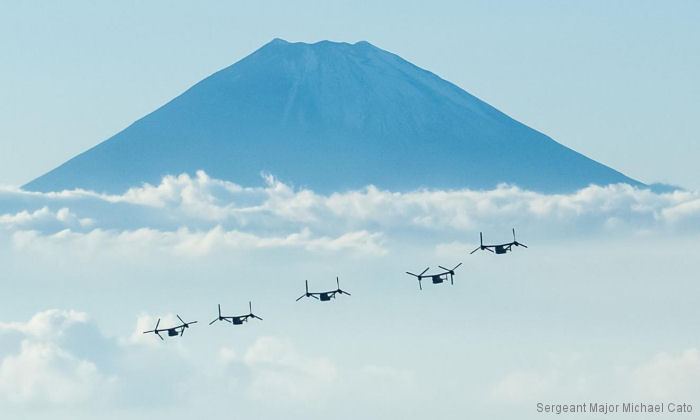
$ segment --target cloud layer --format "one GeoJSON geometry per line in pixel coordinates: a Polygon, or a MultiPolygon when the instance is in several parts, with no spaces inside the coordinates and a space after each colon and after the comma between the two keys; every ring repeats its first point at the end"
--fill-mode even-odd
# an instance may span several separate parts
{"type": "Polygon", "coordinates": [[[551,238],[597,233],[697,232],[700,227],[700,193],[687,191],[658,193],[625,185],[591,186],[571,194],[542,194],[506,185],[487,191],[460,190],[450,191],[423,190],[408,192],[390,192],[369,186],[361,190],[323,195],[304,189],[295,189],[266,175],[267,187],[247,188],[231,182],[213,179],[200,171],[193,177],[186,174],[164,177],[159,186],[147,185],[130,189],[121,195],[110,195],[80,190],[45,193],[36,193],[13,189],[0,189],[0,228],[14,236],[15,243],[20,246],[40,246],[40,242],[61,244],[78,242],[83,247],[101,243],[108,245],[146,243],[184,255],[203,255],[217,247],[254,249],[295,247],[312,251],[348,251],[377,255],[386,252],[385,239],[414,234],[438,233],[447,240],[473,236],[480,230],[507,237],[510,226],[516,226],[521,230],[542,232],[551,238]]]}

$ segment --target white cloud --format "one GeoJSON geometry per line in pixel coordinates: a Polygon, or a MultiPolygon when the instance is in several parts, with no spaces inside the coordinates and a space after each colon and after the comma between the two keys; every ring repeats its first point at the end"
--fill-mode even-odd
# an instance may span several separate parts
{"type": "Polygon", "coordinates": [[[12,331],[16,331],[30,337],[35,340],[48,341],[53,341],[63,336],[67,329],[76,324],[88,322],[87,314],[72,310],[65,310],[51,309],[35,314],[27,323],[19,322],[0,323],[0,333],[12,331]]]}
{"type": "Polygon", "coordinates": [[[95,364],[86,360],[80,360],[53,343],[39,342],[31,340],[23,340],[19,354],[6,356],[0,365],[0,393],[13,403],[45,403],[61,405],[72,405],[85,403],[104,391],[104,387],[109,385],[109,379],[100,374],[95,364]]]}
{"type": "Polygon", "coordinates": [[[27,322],[0,323],[0,334],[18,333],[23,337],[17,353],[0,354],[0,393],[6,401],[16,404],[71,406],[104,400],[113,388],[116,378],[101,373],[94,362],[77,356],[62,344],[67,335],[74,326],[88,323],[87,315],[76,311],[48,310],[36,314],[27,322]]]}
{"type": "Polygon", "coordinates": [[[528,404],[540,401],[611,400],[689,401],[700,394],[700,351],[696,348],[689,348],[676,355],[662,352],[639,364],[629,366],[626,360],[603,363],[588,356],[575,354],[550,360],[549,365],[538,368],[517,369],[508,373],[494,384],[491,390],[491,396],[495,402],[509,404],[528,404]]]}
{"type": "Polygon", "coordinates": [[[634,389],[645,397],[657,399],[677,399],[697,397],[700,393],[700,351],[696,348],[689,348],[677,355],[672,355],[664,352],[656,355],[649,361],[639,366],[633,370],[631,376],[634,389]]]}
{"type": "Polygon", "coordinates": [[[314,236],[309,229],[283,236],[260,236],[235,230],[226,231],[220,225],[205,231],[192,231],[187,228],[181,228],[175,231],[162,231],[148,228],[121,231],[94,229],[84,233],[67,229],[53,234],[45,235],[37,231],[18,231],[14,233],[12,239],[15,246],[19,248],[47,252],[59,252],[67,247],[82,254],[101,253],[115,250],[129,254],[139,254],[146,250],[162,250],[179,256],[194,257],[205,255],[215,250],[285,248],[299,248],[317,252],[330,251],[351,251],[356,254],[374,256],[386,254],[386,250],[382,245],[383,239],[381,234],[364,231],[347,232],[336,237],[324,236],[314,236]]]}
{"type": "Polygon", "coordinates": [[[63,207],[56,211],[51,211],[47,205],[37,210],[31,211],[25,210],[15,213],[0,214],[0,226],[12,228],[25,228],[43,224],[52,224],[62,226],[67,226],[88,227],[94,223],[93,219],[85,218],[79,218],[67,208],[63,207]]]}
{"type": "Polygon", "coordinates": [[[251,369],[252,373],[249,395],[255,400],[269,400],[272,395],[276,401],[288,404],[297,404],[304,405],[313,400],[323,401],[326,394],[331,386],[336,382],[338,374],[336,366],[329,360],[324,358],[312,358],[298,352],[290,340],[268,336],[258,338],[246,352],[243,358],[244,363],[251,369]]]}
{"type": "Polygon", "coordinates": [[[236,353],[232,348],[228,347],[222,347],[219,349],[218,358],[219,362],[223,365],[228,365],[232,363],[237,362],[239,359],[236,353]]]}
{"type": "Polygon", "coordinates": [[[81,245],[83,252],[123,244],[139,249],[148,246],[167,250],[178,255],[198,256],[207,254],[218,247],[245,249],[297,247],[311,251],[330,251],[351,250],[361,253],[379,255],[385,254],[384,239],[414,233],[438,232],[443,240],[453,241],[481,230],[506,234],[511,226],[552,238],[577,234],[605,233],[696,232],[700,227],[700,193],[684,191],[657,193],[625,185],[591,186],[570,194],[543,194],[503,185],[489,191],[457,190],[450,191],[426,190],[395,192],[382,190],[369,186],[361,190],[322,195],[306,189],[296,190],[267,175],[265,187],[245,188],[231,182],[213,179],[200,170],[194,177],[185,174],[165,177],[159,185],[135,187],[120,195],[100,194],[82,190],[42,193],[27,192],[16,189],[0,189],[0,225],[11,231],[16,245],[38,247],[73,243],[81,245]]]}
{"type": "MultiPolygon", "coordinates": [[[[315,230],[336,228],[362,230],[371,225],[386,230],[411,228],[472,230],[495,221],[524,224],[543,224],[559,226],[574,224],[601,229],[671,227],[700,221],[700,193],[681,191],[657,193],[623,184],[604,186],[590,186],[570,194],[541,194],[505,184],[488,191],[462,190],[420,190],[408,192],[392,192],[369,186],[361,190],[321,195],[306,189],[296,190],[267,175],[265,187],[245,188],[231,182],[213,179],[200,170],[194,177],[188,175],[166,176],[158,186],[147,185],[132,188],[121,195],[109,195],[80,190],[44,194],[4,189],[0,193],[6,200],[27,202],[46,206],[34,212],[21,211],[0,216],[0,220],[18,225],[34,218],[49,217],[75,220],[77,216],[65,217],[57,213],[69,211],[67,206],[76,207],[78,213],[96,213],[79,223],[92,223],[106,214],[104,204],[112,204],[121,215],[130,214],[131,222],[148,228],[155,221],[179,227],[197,224],[266,227],[284,227],[304,225],[315,230]],[[58,206],[63,209],[50,215],[47,206],[58,206]],[[95,208],[95,201],[104,203],[95,208]]],[[[103,217],[101,228],[110,228],[104,224],[117,223],[109,217],[103,217]]]]}
{"type": "Polygon", "coordinates": [[[557,387],[559,380],[555,372],[542,373],[535,370],[519,370],[508,374],[495,385],[492,391],[492,396],[496,402],[511,404],[524,404],[536,401],[546,397],[551,398],[552,392],[557,387]]]}

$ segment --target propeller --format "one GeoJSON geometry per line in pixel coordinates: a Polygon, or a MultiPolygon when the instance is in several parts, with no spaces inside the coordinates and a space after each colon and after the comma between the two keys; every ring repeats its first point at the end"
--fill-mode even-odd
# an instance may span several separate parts
{"type": "Polygon", "coordinates": [[[470,255],[481,249],[484,249],[484,236],[483,232],[479,232],[479,246],[473,251],[468,254],[470,255]]]}
{"type": "Polygon", "coordinates": [[[483,243],[483,234],[484,233],[480,232],[480,246],[475,249],[474,250],[470,252],[470,255],[474,253],[479,250],[483,249],[487,249],[489,248],[484,248],[483,243]]]}
{"type": "Polygon", "coordinates": [[[452,269],[448,269],[442,266],[440,266],[438,267],[446,271],[450,274],[450,280],[452,285],[454,284],[453,281],[454,272],[458,267],[462,265],[461,261],[460,263],[453,268],[452,269]]]}
{"type": "Polygon", "coordinates": [[[345,294],[349,296],[351,296],[351,294],[347,292],[340,289],[339,284],[339,278],[337,277],[336,276],[337,284],[338,287],[336,291],[337,292],[341,294],[345,294]]]}
{"type": "Polygon", "coordinates": [[[255,319],[261,320],[263,319],[257,316],[252,313],[252,302],[249,301],[249,307],[250,311],[249,316],[255,319]]]}
{"type": "Polygon", "coordinates": [[[429,267],[427,267],[424,271],[417,275],[413,273],[409,272],[405,272],[408,274],[413,276],[417,278],[419,283],[419,289],[422,290],[422,287],[421,282],[423,274],[425,274],[429,269],[429,267]]]}
{"type": "Polygon", "coordinates": [[[300,297],[295,300],[298,301],[304,297],[308,297],[309,296],[308,287],[308,280],[305,280],[305,285],[306,290],[305,294],[301,295],[300,297]]]}
{"type": "Polygon", "coordinates": [[[306,290],[305,294],[304,294],[295,300],[298,301],[302,298],[305,297],[312,297],[318,299],[316,300],[320,299],[314,295],[315,294],[309,292],[308,285],[308,280],[305,280],[305,284],[306,290]]]}
{"type": "Polygon", "coordinates": [[[424,271],[417,275],[413,273],[409,272],[406,272],[406,273],[415,277],[420,278],[429,270],[429,267],[427,267],[424,271]]]}
{"type": "Polygon", "coordinates": [[[180,334],[181,336],[184,335],[184,332],[186,328],[189,328],[189,325],[192,324],[197,323],[197,321],[193,321],[188,323],[183,320],[180,316],[176,314],[177,317],[182,323],[181,327],[180,325],[181,330],[180,334]]]}
{"type": "Polygon", "coordinates": [[[158,328],[160,321],[160,317],[157,321],[156,325],[154,329],[155,330],[151,330],[143,332],[144,334],[153,332],[161,338],[161,340],[163,340],[162,336],[160,336],[158,332],[158,328]]]}
{"type": "Polygon", "coordinates": [[[180,336],[183,336],[186,328],[190,328],[189,327],[185,321],[177,314],[176,313],[177,318],[182,322],[182,325],[180,329],[180,336]]]}
{"type": "Polygon", "coordinates": [[[448,272],[449,274],[454,275],[454,270],[456,270],[460,265],[461,267],[462,263],[459,263],[459,264],[454,267],[455,268],[449,269],[445,267],[441,266],[438,267],[448,272]]]}
{"type": "Polygon", "coordinates": [[[211,325],[215,322],[221,320],[222,320],[220,305],[219,303],[218,306],[218,317],[213,320],[208,324],[211,325]]]}
{"type": "Polygon", "coordinates": [[[526,248],[528,248],[525,244],[519,243],[516,239],[515,233],[515,229],[513,227],[513,240],[514,238],[513,244],[517,246],[522,246],[526,248]]]}

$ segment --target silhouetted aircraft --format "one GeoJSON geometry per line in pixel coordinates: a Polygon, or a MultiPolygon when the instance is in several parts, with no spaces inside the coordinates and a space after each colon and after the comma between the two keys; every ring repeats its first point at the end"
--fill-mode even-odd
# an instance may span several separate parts
{"type": "Polygon", "coordinates": [[[297,297],[296,302],[305,297],[312,297],[316,299],[322,301],[328,301],[332,298],[336,298],[336,294],[345,294],[350,296],[351,294],[339,288],[339,279],[340,278],[336,277],[337,285],[337,289],[335,290],[324,292],[309,292],[308,285],[308,280],[305,281],[306,285],[306,292],[298,298],[297,297]]]}
{"type": "Polygon", "coordinates": [[[415,274],[410,272],[405,273],[417,278],[419,283],[419,289],[422,290],[422,279],[426,278],[430,278],[433,284],[440,284],[446,281],[449,274],[450,278],[450,283],[454,285],[453,278],[455,273],[453,271],[463,264],[460,263],[452,269],[448,269],[444,267],[440,266],[445,272],[426,275],[425,274],[429,269],[429,267],[419,274],[415,274]]]}
{"type": "Polygon", "coordinates": [[[513,235],[513,241],[508,243],[493,245],[484,245],[483,240],[483,235],[480,231],[480,246],[473,250],[470,255],[479,250],[486,250],[491,252],[495,252],[495,254],[504,254],[507,252],[512,251],[512,246],[521,246],[527,248],[525,244],[520,243],[516,240],[515,233],[515,228],[512,229],[513,235]]]}
{"type": "Polygon", "coordinates": [[[252,318],[260,320],[263,319],[257,316],[252,313],[252,302],[249,301],[249,314],[236,316],[222,316],[220,304],[218,306],[218,317],[213,320],[208,324],[211,325],[217,321],[225,321],[230,323],[234,325],[240,325],[244,322],[248,322],[248,318],[252,318]]]}
{"type": "Polygon", "coordinates": [[[185,328],[189,328],[189,325],[196,323],[198,321],[186,322],[178,315],[175,316],[183,323],[181,325],[169,328],[163,329],[158,329],[160,321],[160,317],[158,320],[154,329],[154,330],[145,331],[144,334],[149,333],[154,333],[162,340],[164,340],[160,333],[161,332],[167,332],[170,337],[176,336],[180,335],[180,336],[184,335],[185,328]]]}

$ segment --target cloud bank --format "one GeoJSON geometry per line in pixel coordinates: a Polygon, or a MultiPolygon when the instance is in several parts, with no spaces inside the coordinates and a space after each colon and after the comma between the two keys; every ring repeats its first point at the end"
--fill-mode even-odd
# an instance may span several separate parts
{"type": "Polygon", "coordinates": [[[361,190],[323,195],[307,189],[295,189],[266,175],[266,187],[247,188],[228,181],[213,179],[200,170],[196,175],[165,176],[159,185],[145,185],[133,188],[120,195],[102,194],[84,190],[38,193],[9,188],[0,190],[0,229],[11,235],[16,245],[25,247],[52,244],[77,243],[84,247],[100,242],[108,245],[143,243],[170,250],[179,255],[203,255],[218,247],[239,249],[278,248],[298,248],[310,251],[348,251],[377,255],[386,252],[385,239],[414,234],[436,233],[453,240],[482,231],[500,234],[507,240],[510,227],[531,232],[542,232],[552,237],[598,233],[613,234],[684,233],[700,231],[700,193],[691,191],[657,193],[623,184],[604,186],[591,186],[570,194],[542,194],[507,185],[485,191],[468,190],[392,192],[369,186],[361,190]]]}

